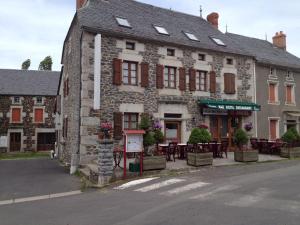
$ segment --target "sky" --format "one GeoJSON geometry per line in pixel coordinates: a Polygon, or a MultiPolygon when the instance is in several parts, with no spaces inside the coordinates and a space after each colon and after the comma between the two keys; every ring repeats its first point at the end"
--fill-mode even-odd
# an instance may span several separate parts
{"type": "MultiPolygon", "coordinates": [[[[76,0],[32,0],[28,1],[20,0],[0,0],[0,68],[16,69],[20,69],[22,62],[29,58],[31,61],[31,65],[30,69],[37,70],[39,64],[46,56],[50,55],[53,60],[53,70],[60,70],[61,66],[61,55],[64,40],[75,12],[76,4],[76,0]]],[[[271,41],[275,33],[279,31],[284,31],[287,35],[287,50],[300,58],[300,0],[290,0],[286,1],[278,0],[253,0],[249,1],[231,0],[138,0],[146,3],[182,12],[199,16],[200,14],[200,5],[202,5],[204,19],[210,12],[218,12],[220,16],[219,21],[219,27],[222,32],[226,32],[226,25],[229,32],[264,39],[271,41]]]]}

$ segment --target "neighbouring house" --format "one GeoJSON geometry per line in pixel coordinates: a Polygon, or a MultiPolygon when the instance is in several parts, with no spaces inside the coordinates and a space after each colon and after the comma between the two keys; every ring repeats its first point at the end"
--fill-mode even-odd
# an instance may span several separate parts
{"type": "Polygon", "coordinates": [[[22,70],[0,69],[0,137],[1,143],[0,148],[1,152],[15,152],[38,151],[54,150],[55,136],[55,112],[57,89],[60,77],[60,72],[42,71],[22,70]]]}
{"type": "Polygon", "coordinates": [[[71,173],[75,172],[78,166],[92,162],[96,157],[97,135],[100,122],[108,122],[113,123],[115,147],[123,145],[122,132],[126,129],[137,129],[141,114],[148,114],[153,121],[158,121],[162,124],[166,142],[174,141],[187,142],[192,128],[202,124],[208,125],[213,137],[218,140],[225,138],[233,145],[232,138],[233,132],[238,128],[249,122],[254,122],[254,111],[259,110],[259,106],[255,104],[255,91],[254,87],[255,77],[254,57],[238,45],[229,37],[218,30],[218,13],[211,13],[206,19],[130,0],[77,0],[77,11],[74,17],[65,40],[62,57],[63,70],[59,90],[58,105],[61,107],[58,114],[58,150],[60,158],[71,165],[71,173]]]}
{"type": "Polygon", "coordinates": [[[300,116],[300,89],[296,86],[300,84],[300,59],[286,51],[286,36],[282,31],[275,34],[273,38],[273,43],[263,40],[243,36],[235,34],[227,33],[226,35],[235,41],[256,58],[255,62],[256,92],[256,100],[257,104],[261,105],[261,111],[257,113],[257,129],[256,136],[260,138],[265,138],[274,140],[281,137],[288,128],[295,127],[299,132],[300,116]]]}

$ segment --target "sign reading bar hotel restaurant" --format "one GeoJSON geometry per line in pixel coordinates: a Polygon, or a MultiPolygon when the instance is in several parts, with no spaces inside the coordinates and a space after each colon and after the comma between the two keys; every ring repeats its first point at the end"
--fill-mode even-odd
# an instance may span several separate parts
{"type": "Polygon", "coordinates": [[[217,105],[211,104],[207,104],[208,107],[214,109],[228,110],[232,110],[249,111],[259,111],[259,108],[258,108],[254,106],[248,106],[244,105],[246,106],[236,105],[223,105],[221,104],[217,105]]]}
{"type": "Polygon", "coordinates": [[[7,138],[7,136],[0,136],[0,149],[2,147],[3,148],[8,147],[7,138]]]}

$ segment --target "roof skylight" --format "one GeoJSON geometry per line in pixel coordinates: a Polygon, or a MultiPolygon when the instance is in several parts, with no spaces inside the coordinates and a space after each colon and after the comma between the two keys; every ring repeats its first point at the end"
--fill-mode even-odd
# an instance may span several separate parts
{"type": "Polygon", "coordinates": [[[226,45],[221,39],[213,37],[210,38],[218,45],[222,46],[226,46],[226,45]]]}
{"type": "Polygon", "coordinates": [[[119,25],[120,26],[131,28],[131,26],[127,19],[118,17],[116,17],[117,22],[119,25]]]}
{"type": "Polygon", "coordinates": [[[195,41],[199,41],[199,39],[193,34],[188,32],[184,32],[185,35],[191,40],[195,41]]]}
{"type": "Polygon", "coordinates": [[[158,26],[154,25],[154,27],[159,34],[168,35],[169,35],[168,31],[163,27],[162,26],[158,26]]]}

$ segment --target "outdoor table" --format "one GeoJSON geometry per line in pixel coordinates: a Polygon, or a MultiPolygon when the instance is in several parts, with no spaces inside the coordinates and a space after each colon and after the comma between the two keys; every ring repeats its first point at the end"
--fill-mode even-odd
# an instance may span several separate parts
{"type": "Polygon", "coordinates": [[[208,143],[208,144],[210,147],[210,149],[213,153],[213,157],[216,158],[218,157],[218,153],[221,145],[221,143],[208,143]]]}
{"type": "Polygon", "coordinates": [[[179,151],[179,159],[185,159],[186,152],[186,148],[187,144],[185,143],[180,143],[178,144],[177,144],[179,151]]]}
{"type": "Polygon", "coordinates": [[[159,148],[160,146],[162,148],[162,152],[165,153],[166,157],[167,162],[168,161],[172,161],[170,159],[170,157],[171,159],[170,154],[168,150],[169,148],[169,144],[159,144],[159,148]]]}

